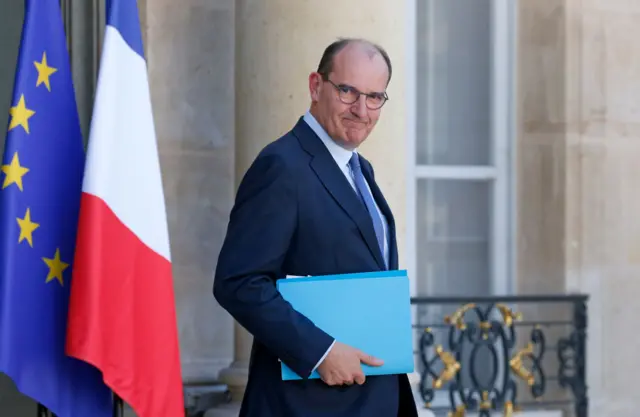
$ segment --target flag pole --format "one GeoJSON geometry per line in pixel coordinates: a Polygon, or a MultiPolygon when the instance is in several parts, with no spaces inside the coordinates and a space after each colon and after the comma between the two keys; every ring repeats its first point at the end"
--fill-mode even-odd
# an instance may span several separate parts
{"type": "Polygon", "coordinates": [[[114,393],[113,396],[114,399],[113,404],[113,408],[112,417],[124,417],[124,405],[122,400],[118,395],[114,393]]]}

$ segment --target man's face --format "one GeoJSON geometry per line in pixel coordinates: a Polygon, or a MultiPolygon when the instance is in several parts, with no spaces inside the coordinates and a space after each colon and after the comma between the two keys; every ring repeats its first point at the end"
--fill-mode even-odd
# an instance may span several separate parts
{"type": "Polygon", "coordinates": [[[376,124],[380,116],[381,108],[377,108],[384,100],[384,96],[388,81],[388,68],[382,56],[374,49],[361,45],[353,44],[347,46],[334,57],[333,70],[325,82],[318,73],[312,73],[309,78],[312,103],[312,112],[332,139],[342,146],[348,149],[355,149],[366,139],[376,124]],[[359,92],[371,95],[368,98],[365,94],[358,95],[359,92]],[[355,99],[353,103],[348,103],[355,99]]]}

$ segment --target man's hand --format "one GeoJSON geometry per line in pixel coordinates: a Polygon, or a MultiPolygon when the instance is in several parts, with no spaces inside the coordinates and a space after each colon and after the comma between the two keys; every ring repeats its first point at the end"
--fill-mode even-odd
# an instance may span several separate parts
{"type": "Polygon", "coordinates": [[[336,341],[334,345],[326,357],[317,369],[323,381],[330,386],[346,384],[351,385],[355,382],[361,386],[365,381],[365,377],[360,363],[364,363],[371,366],[381,366],[383,361],[352,347],[336,341]]]}

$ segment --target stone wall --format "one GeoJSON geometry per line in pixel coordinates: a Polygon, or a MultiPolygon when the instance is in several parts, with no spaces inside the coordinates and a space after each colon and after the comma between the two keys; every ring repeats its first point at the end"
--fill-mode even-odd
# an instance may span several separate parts
{"type": "Polygon", "coordinates": [[[623,0],[522,0],[520,10],[519,108],[520,112],[518,147],[518,222],[519,292],[583,292],[590,295],[589,309],[587,365],[591,416],[635,416],[640,403],[635,391],[635,370],[640,364],[636,351],[640,338],[637,332],[629,332],[634,318],[640,311],[636,300],[640,290],[640,223],[637,218],[640,211],[640,196],[635,175],[640,173],[640,104],[640,45],[636,42],[640,18],[640,3],[623,0]]]}

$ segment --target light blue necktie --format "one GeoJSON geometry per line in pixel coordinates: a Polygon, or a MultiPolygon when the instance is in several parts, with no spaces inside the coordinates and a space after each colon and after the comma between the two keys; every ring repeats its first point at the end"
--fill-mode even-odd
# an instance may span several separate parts
{"type": "Polygon", "coordinates": [[[353,173],[354,181],[359,194],[363,201],[371,217],[381,254],[384,260],[384,231],[382,221],[374,203],[374,199],[367,185],[361,169],[360,161],[358,155],[354,152],[350,159],[349,164],[353,173]]]}

